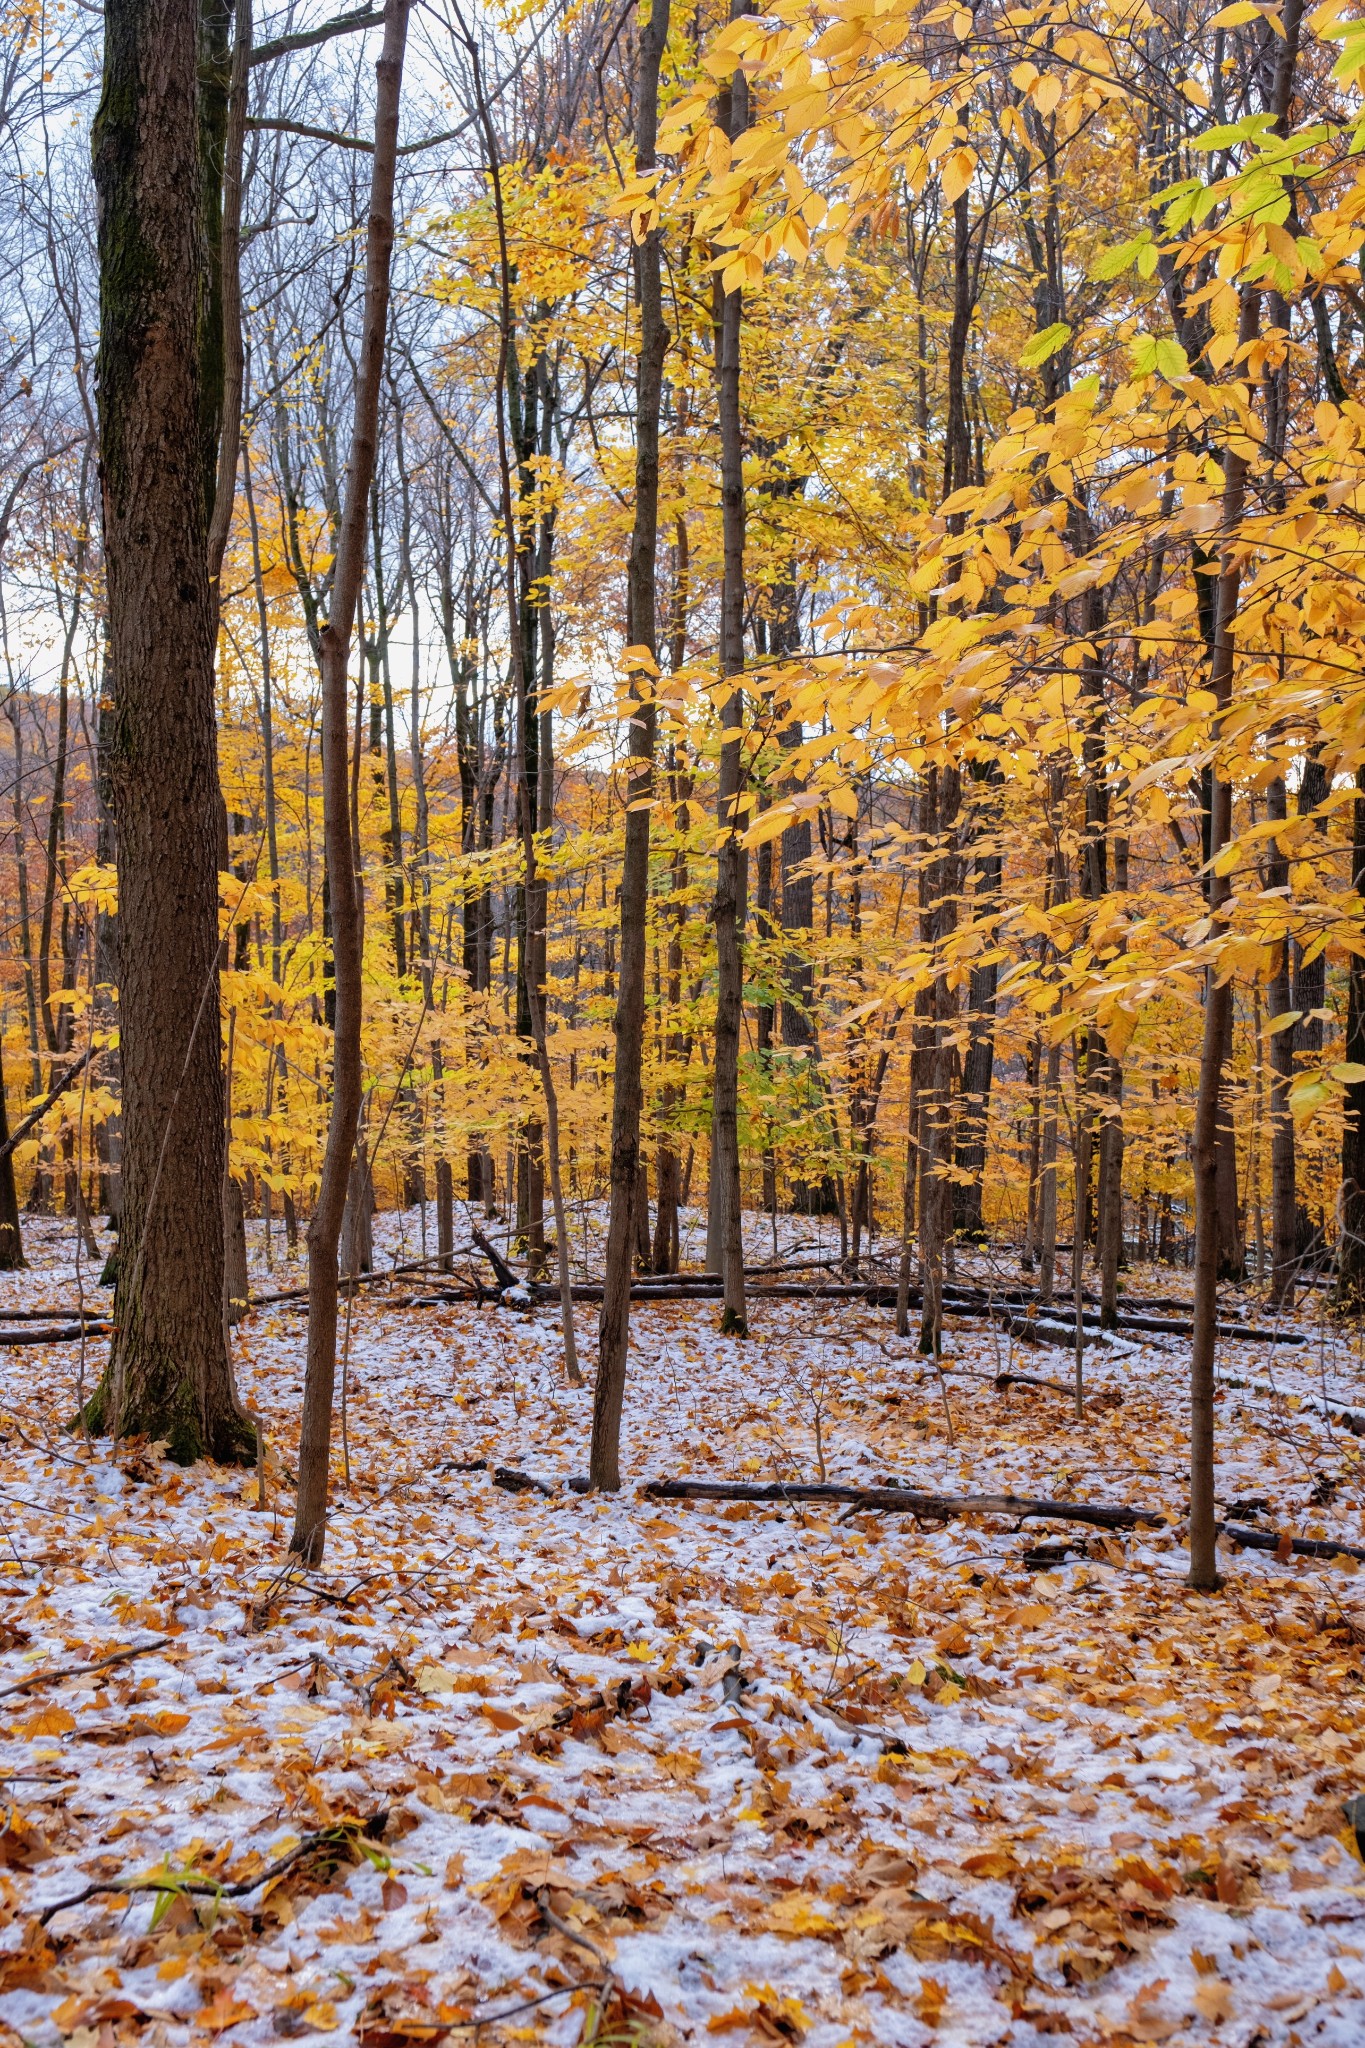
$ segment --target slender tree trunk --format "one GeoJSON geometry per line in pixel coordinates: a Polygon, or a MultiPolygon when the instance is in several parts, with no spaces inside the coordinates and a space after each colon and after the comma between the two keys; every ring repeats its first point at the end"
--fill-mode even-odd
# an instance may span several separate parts
{"type": "MultiPolygon", "coordinates": [[[[1337,1291],[1338,1304],[1355,1317],[1365,1313],[1365,1079],[1349,1082],[1345,1092],[1341,1163],[1342,1175],[1337,1291]]],[[[1345,1061],[1365,1069],[1365,959],[1353,952],[1349,966],[1345,1061]]],[[[1352,883],[1356,891],[1365,896],[1365,769],[1357,770],[1357,795],[1353,806],[1352,883]]]]}
{"type": "MultiPolygon", "coordinates": [[[[619,1489],[619,1439],[629,1333],[629,1301],[633,1255],[642,1223],[648,1256],[648,1216],[640,1144],[645,1017],[650,803],[653,797],[658,636],[656,582],[659,481],[659,430],[664,364],[669,338],[663,312],[660,233],[656,227],[635,247],[635,272],[641,331],[636,373],[636,472],[634,522],[627,578],[628,760],[620,898],[620,961],[616,1012],[609,1210],[589,1474],[593,1486],[619,1489]]],[[[652,171],[656,162],[659,78],[669,26],[669,0],[653,0],[649,24],[640,37],[635,90],[636,173],[652,171]]]]}
{"type": "MultiPolygon", "coordinates": [[[[0,1271],[15,1271],[25,1268],[20,1215],[15,1182],[12,1150],[2,1150],[0,1154],[0,1271]]],[[[10,1138],[3,1071],[0,1067],[0,1147],[6,1147],[10,1138]]]]}
{"type": "MultiPolygon", "coordinates": [[[[717,275],[715,297],[724,566],[721,600],[720,663],[722,677],[734,683],[721,708],[722,740],[719,769],[717,882],[713,913],[718,957],[710,1187],[708,1197],[707,1266],[723,1275],[723,1332],[748,1334],[743,1264],[741,1167],[739,1144],[739,1058],[742,1027],[743,961],[747,862],[738,807],[742,784],[743,694],[739,682],[744,662],[745,508],[740,400],[742,292],[724,290],[717,275]]],[[[737,72],[728,94],[721,94],[721,125],[734,139],[748,127],[748,82],[737,72]]]]}
{"type": "Polygon", "coordinates": [[[192,0],[108,0],[103,89],[93,140],[101,280],[99,400],[111,663],[117,691],[108,766],[118,827],[124,1205],[114,1344],[107,1372],[86,1413],[91,1428],[164,1439],[179,1460],[250,1457],[255,1435],[235,1399],[223,1328],[224,1093],[219,1032],[219,962],[213,608],[208,573],[201,339],[207,254],[200,210],[185,198],[199,190],[198,11],[192,0]]]}
{"type": "MultiPolygon", "coordinates": [[[[1268,985],[1269,1024],[1276,1026],[1269,1034],[1269,1110],[1271,1166],[1271,1306],[1292,1306],[1297,1262],[1296,1202],[1296,1134],[1290,1098],[1294,1077],[1295,1027],[1283,1021],[1292,1006],[1289,939],[1285,937],[1276,943],[1275,966],[1268,985]]],[[[1266,881],[1267,891],[1287,891],[1290,883],[1289,858],[1274,839],[1267,842],[1266,881]]],[[[1287,795],[1283,776],[1276,776],[1266,788],[1268,820],[1283,822],[1287,820],[1287,795]]]]}
{"type": "Polygon", "coordinates": [[[1062,1047],[1058,1040],[1048,1046],[1043,1081],[1038,1171],[1039,1304],[1046,1306],[1053,1302],[1056,1277],[1057,1209],[1058,1100],[1060,1088],[1062,1047]]]}
{"type": "MultiPolygon", "coordinates": [[[[515,719],[520,742],[513,750],[516,807],[523,855],[523,886],[528,942],[535,937],[535,902],[540,888],[536,870],[535,813],[538,792],[529,769],[527,736],[540,730],[529,700],[517,530],[508,439],[507,400],[513,336],[512,281],[498,146],[487,102],[477,42],[465,37],[492,190],[499,259],[499,348],[495,379],[497,440],[502,521],[506,547],[504,574],[515,719]]],[[[566,1375],[571,1385],[582,1385],[576,1350],[567,1219],[563,1196],[557,1091],[548,1050],[542,985],[530,944],[522,953],[527,970],[519,979],[519,998],[524,996],[545,1105],[566,1375]]]]}
{"type": "Polygon", "coordinates": [[[1099,1169],[1100,1185],[1098,1251],[1101,1297],[1101,1327],[1116,1328],[1118,1309],[1118,1283],[1123,1247],[1123,1178],[1124,1132],[1122,1113],[1123,1068],[1114,1054],[1106,1053],[1107,1093],[1111,1107],[1105,1115],[1099,1134],[1099,1169]]]}
{"type": "MultiPolygon", "coordinates": [[[[1214,1425],[1216,1322],[1222,1243],[1219,1209],[1219,1122],[1223,1099],[1224,1068],[1231,1037],[1233,990],[1230,978],[1220,979],[1212,966],[1206,976],[1203,1037],[1193,1138],[1196,1226],[1191,1383],[1190,1584],[1205,1591],[1217,1587],[1214,1425]]],[[[1221,717],[1232,703],[1236,622],[1240,591],[1240,561],[1233,547],[1245,504],[1247,458],[1231,448],[1225,454],[1223,509],[1224,554],[1216,591],[1217,625],[1209,682],[1221,717]]],[[[1209,857],[1214,862],[1232,834],[1232,787],[1214,768],[1209,815],[1209,857]]],[[[1259,329],[1259,292],[1255,286],[1243,286],[1238,341],[1248,347],[1259,329]]],[[[1208,905],[1215,924],[1230,892],[1228,879],[1209,867],[1208,905]]]]}
{"type": "Polygon", "coordinates": [[[321,635],[324,829],[335,961],[336,1000],[331,1109],[318,1195],[308,1233],[309,1315],[297,1506],[290,1548],[307,1563],[320,1563],[325,1543],[336,1354],[339,1241],[361,1101],[362,913],[351,830],[348,674],[356,607],[364,572],[367,505],[376,456],[379,403],[389,302],[398,122],[409,0],[385,0],[383,45],[377,64],[377,92],[367,240],[364,315],[354,397],[352,440],[327,623],[321,635]]]}

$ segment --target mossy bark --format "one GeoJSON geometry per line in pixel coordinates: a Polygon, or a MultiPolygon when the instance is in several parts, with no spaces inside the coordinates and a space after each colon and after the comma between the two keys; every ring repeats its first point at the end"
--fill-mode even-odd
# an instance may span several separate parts
{"type": "Polygon", "coordinates": [[[92,1428],[164,1440],[177,1460],[250,1458],[255,1434],[235,1399],[223,1322],[223,1253],[224,1089],[220,1042],[213,618],[206,559],[206,434],[203,340],[207,263],[200,77],[202,0],[107,0],[103,88],[93,136],[100,271],[100,432],[111,673],[116,680],[106,763],[117,832],[123,1104],[123,1211],[112,1358],[87,1412],[92,1428]]]}

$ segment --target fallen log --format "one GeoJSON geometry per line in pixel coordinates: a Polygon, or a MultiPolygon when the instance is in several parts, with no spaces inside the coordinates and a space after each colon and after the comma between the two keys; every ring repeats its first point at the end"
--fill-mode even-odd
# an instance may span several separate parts
{"type": "MultiPolygon", "coordinates": [[[[468,1255],[468,1246],[447,1254],[438,1254],[419,1260],[406,1262],[365,1273],[345,1276],[345,1284],[350,1287],[373,1285],[433,1269],[446,1270],[444,1261],[468,1255]]],[[[252,1308],[306,1300],[309,1291],[305,1286],[250,1297],[248,1307],[252,1308]]]]}
{"type": "Polygon", "coordinates": [[[79,1341],[83,1337],[95,1337],[109,1334],[113,1326],[107,1322],[88,1321],[67,1326],[25,1328],[10,1330],[0,1329],[0,1348],[12,1348],[28,1345],[79,1341]]]}
{"type": "Polygon", "coordinates": [[[1140,1526],[1164,1526],[1166,1517],[1153,1511],[1126,1506],[1023,1498],[1010,1494],[961,1496],[930,1493],[906,1487],[862,1487],[832,1483],[738,1482],[663,1480],[646,1483],[640,1491],[651,1499],[740,1501],[780,1504],[793,1501],[847,1505],[883,1512],[906,1512],[929,1519],[945,1520],[969,1514],[999,1514],[1021,1521],[1033,1518],[1068,1520],[1106,1529],[1128,1529],[1140,1526]]]}
{"type": "Polygon", "coordinates": [[[493,1468],[493,1484],[500,1489],[517,1494],[535,1492],[547,1498],[554,1498],[554,1487],[535,1476],[516,1469],[498,1465],[493,1468]]]}
{"type": "Polygon", "coordinates": [[[994,1376],[993,1385],[997,1390],[1006,1391],[1015,1385],[1031,1389],[1044,1390],[1069,1398],[1074,1397],[1074,1386],[1068,1386],[1061,1382],[1033,1375],[1003,1371],[994,1376]]]}
{"type": "Polygon", "coordinates": [[[43,1307],[24,1309],[0,1309],[0,1326],[11,1323],[48,1322],[59,1320],[64,1322],[100,1320],[104,1311],[69,1309],[61,1305],[51,1305],[43,1307]]]}
{"type": "Polygon", "coordinates": [[[1218,1523],[1218,1534],[1226,1536],[1243,1548],[1282,1554],[1286,1544],[1291,1555],[1330,1559],[1341,1555],[1365,1561],[1365,1547],[1331,1539],[1295,1538],[1228,1523],[1218,1523]]]}
{"type": "Polygon", "coordinates": [[[1290,1390],[1275,1387],[1266,1383],[1244,1382],[1229,1376],[1219,1376],[1216,1383],[1219,1388],[1246,1390],[1265,1398],[1277,1400],[1293,1400],[1297,1402],[1296,1412],[1316,1414],[1329,1422],[1338,1423],[1350,1433],[1357,1436],[1365,1435],[1365,1413],[1328,1398],[1324,1401],[1312,1395],[1299,1395],[1290,1390]]]}

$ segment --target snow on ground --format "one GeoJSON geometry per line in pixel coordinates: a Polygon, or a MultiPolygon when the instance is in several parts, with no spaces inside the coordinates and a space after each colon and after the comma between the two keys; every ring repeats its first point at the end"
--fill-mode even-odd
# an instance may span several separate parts
{"type": "MultiPolygon", "coordinates": [[[[1359,2043],[1365,2034],[1365,1878],[1340,1809],[1365,1783],[1365,1605],[1350,1567],[1230,1551],[1219,1598],[1184,1586],[1185,1342],[1126,1338],[1086,1353],[1092,1400],[1083,1426],[1054,1391],[994,1386],[1002,1366],[1064,1380],[1065,1351],[1022,1348],[985,1323],[953,1324],[941,1384],[877,1309],[812,1301],[759,1305],[747,1343],[718,1337],[716,1304],[657,1304],[637,1310],[618,1498],[575,1496],[562,1483],[585,1468],[592,1395],[564,1387],[555,1311],[401,1306],[411,1282],[361,1292],[351,1330],[346,1442],[324,1568],[305,1574],[287,1566],[305,1318],[289,1303],[258,1309],[235,1337],[240,1390],[272,1435],[269,1506],[257,1508],[255,1475],[169,1468],[143,1449],[69,1437],[78,1346],[0,1349],[0,1763],[10,1801],[0,1842],[0,2040],[101,2048],[117,2042],[419,2041],[937,2043],[1359,2043]],[[1164,1510],[1170,1527],[1129,1539],[1048,1522],[950,1521],[643,1500],[635,1484],[657,1476],[814,1477],[822,1457],[830,1477],[1125,1502],[1164,1510]],[[90,1675],[20,1682],[160,1638],[160,1648],[90,1675]],[[92,1886],[152,1877],[166,1890],[97,1894],[41,1923],[41,1911],[92,1886]],[[478,1459],[536,1474],[554,1495],[501,1491],[478,1459]],[[273,1882],[249,1882],[312,1837],[322,1838],[273,1882]],[[1067,1542],[1065,1558],[1030,1570],[1024,1552],[1067,1542]]],[[[1305,1351],[1228,1340],[1220,1348],[1220,1500],[1267,1500],[1263,1526],[1363,1540],[1358,1440],[1298,1399],[1365,1403],[1359,1345],[1305,1317],[1305,1351]]],[[[0,1282],[0,1306],[69,1306],[76,1294],[69,1236],[56,1224],[29,1225],[34,1271],[0,1282]]],[[[415,1251],[415,1220],[384,1218],[381,1242],[415,1251]]],[[[1172,1296],[1188,1279],[1144,1271],[1129,1290],[1172,1296]]]]}

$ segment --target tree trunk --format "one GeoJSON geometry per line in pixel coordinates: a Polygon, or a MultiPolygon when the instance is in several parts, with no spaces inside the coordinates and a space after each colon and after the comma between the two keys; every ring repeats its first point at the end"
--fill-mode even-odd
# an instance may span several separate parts
{"type": "Polygon", "coordinates": [[[340,1270],[343,1277],[350,1278],[373,1269],[373,1233],[372,1224],[374,1197],[364,1139],[357,1136],[348,1177],[340,1240],[340,1270]]]}
{"type": "Polygon", "coordinates": [[[335,1024],[331,1110],[317,1200],[308,1233],[309,1315],[297,1506],[290,1548],[308,1564],[320,1563],[325,1542],[336,1353],[338,1286],[337,1254],[361,1101],[362,913],[350,823],[348,670],[356,606],[364,569],[367,502],[375,463],[379,403],[389,299],[398,121],[409,0],[385,0],[383,45],[377,65],[377,92],[367,240],[364,315],[355,388],[351,450],[327,622],[321,637],[324,831],[335,962],[335,1024]]]}
{"type": "MultiPolygon", "coordinates": [[[[1233,991],[1230,978],[1220,982],[1212,967],[1206,974],[1204,1026],[1192,1148],[1196,1207],[1195,1277],[1191,1355],[1191,1474],[1189,1540],[1191,1586],[1209,1591],[1218,1585],[1214,1461],[1214,1426],[1216,1319],[1222,1248],[1220,1216],[1219,1123],[1224,1094],[1224,1069],[1231,1036],[1233,991]]],[[[1240,564],[1233,542],[1245,505],[1247,458],[1230,448],[1224,455],[1225,475],[1222,514],[1224,553],[1216,590],[1216,633],[1209,683],[1221,716],[1232,703],[1236,622],[1240,591],[1240,564]]],[[[1232,835],[1232,787],[1214,769],[1209,810],[1209,858],[1213,863],[1232,835]]],[[[1259,328],[1259,293],[1255,286],[1243,285],[1238,344],[1249,347],[1259,328]]],[[[1230,892],[1228,880],[1209,866],[1208,905],[1214,923],[1230,892]]]]}
{"type": "MultiPolygon", "coordinates": [[[[1266,990],[1272,1028],[1269,1038],[1270,1060],[1269,1110],[1271,1165],[1271,1306],[1292,1307],[1297,1264],[1296,1219],[1296,1132],[1289,1099],[1294,1077],[1295,1029],[1282,1021],[1292,1007],[1289,939],[1277,941],[1274,970],[1266,990]]],[[[1288,891],[1291,866],[1287,855],[1273,839],[1267,842],[1265,877],[1267,891],[1288,891]]],[[[1276,776],[1265,790],[1269,821],[1287,820],[1287,795],[1283,776],[1276,776]]]]}
{"type": "Polygon", "coordinates": [[[191,0],[108,0],[103,92],[93,137],[101,282],[98,395],[111,660],[116,695],[108,764],[117,832],[123,1097],[123,1218],[114,1341],[108,1369],[86,1412],[91,1428],[166,1440],[176,1459],[251,1457],[255,1433],[236,1403],[223,1328],[224,1087],[219,1038],[219,967],[213,609],[208,573],[201,340],[207,255],[200,211],[185,198],[200,187],[198,10],[191,0]]]}
{"type": "MultiPolygon", "coordinates": [[[[1349,1082],[1345,1092],[1341,1163],[1342,1181],[1337,1289],[1338,1306],[1356,1317],[1365,1312],[1365,1080],[1349,1082]]],[[[1345,1061],[1365,1068],[1365,959],[1354,953],[1350,956],[1345,1051],[1345,1061]]],[[[1357,771],[1357,795],[1353,806],[1352,885],[1357,892],[1365,895],[1365,768],[1357,771]]]]}
{"type": "MultiPolygon", "coordinates": [[[[619,1438],[629,1334],[629,1302],[633,1255],[642,1243],[644,1265],[650,1260],[648,1202],[640,1139],[645,1018],[650,804],[653,798],[658,637],[656,582],[659,484],[659,427],[668,332],[663,315],[660,231],[654,227],[635,248],[636,289],[640,312],[640,343],[636,369],[636,468],[634,521],[627,577],[626,659],[630,673],[628,761],[620,899],[620,963],[616,1012],[609,1210],[589,1474],[593,1486],[619,1489],[619,1438]]],[[[669,25],[669,0],[653,0],[649,24],[640,38],[635,93],[636,174],[652,170],[656,162],[659,78],[669,25]]]]}
{"type": "Polygon", "coordinates": [[[1123,1204],[1122,1189],[1124,1142],[1122,1111],[1123,1068],[1113,1053],[1107,1054],[1109,1108],[1101,1125],[1099,1137],[1099,1214],[1098,1253],[1101,1299],[1100,1308],[1101,1328],[1117,1327],[1118,1303],[1118,1281],[1123,1249],[1123,1204]]]}
{"type": "Polygon", "coordinates": [[[235,1326],[246,1315],[249,1305],[249,1282],[244,1203],[242,1185],[229,1173],[225,1173],[223,1182],[224,1274],[224,1315],[229,1326],[235,1326]]]}
{"type": "Polygon", "coordinates": [[[1061,1073],[1062,1044],[1058,1041],[1048,1046],[1043,1082],[1038,1171],[1038,1253],[1039,1271],[1038,1298],[1040,1305],[1049,1305],[1053,1302],[1056,1276],[1057,1208],[1058,1101],[1061,1073]]]}
{"type": "MultiPolygon", "coordinates": [[[[0,1271],[15,1271],[25,1268],[20,1216],[15,1182],[12,1151],[6,1150],[0,1156],[0,1271]]],[[[0,1066],[0,1147],[8,1145],[9,1129],[3,1071],[0,1066]]]]}
{"type": "MultiPolygon", "coordinates": [[[[742,292],[724,290],[718,273],[713,287],[721,465],[723,556],[720,632],[720,670],[723,679],[736,679],[720,710],[723,734],[719,765],[717,881],[713,915],[716,935],[717,981],[710,1186],[708,1196],[707,1265],[724,1276],[723,1332],[747,1335],[742,1234],[742,1200],[739,1137],[739,1057],[742,1026],[743,962],[747,861],[738,806],[742,783],[743,694],[738,682],[744,664],[745,504],[740,396],[742,292]]],[[[745,75],[739,71],[719,96],[718,124],[734,140],[748,127],[748,87],[745,75]]],[[[747,0],[735,0],[734,15],[747,12],[747,0]]]]}

